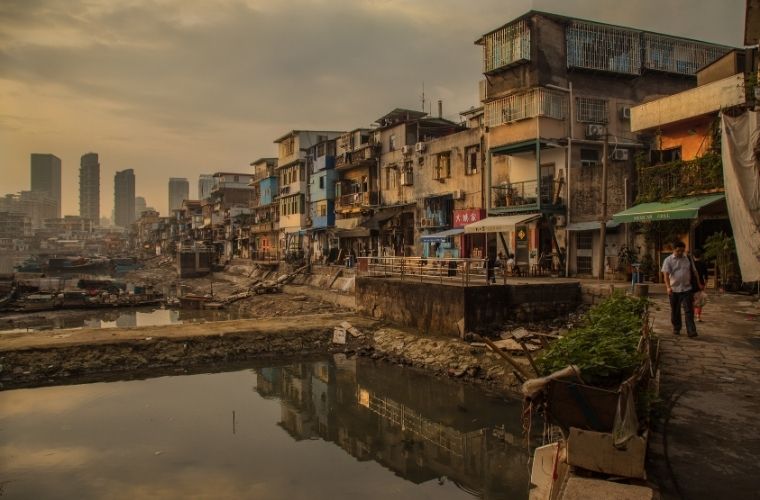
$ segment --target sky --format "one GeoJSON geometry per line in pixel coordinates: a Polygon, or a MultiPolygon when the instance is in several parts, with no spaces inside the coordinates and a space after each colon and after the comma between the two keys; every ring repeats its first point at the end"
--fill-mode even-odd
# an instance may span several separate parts
{"type": "Polygon", "coordinates": [[[136,194],[165,214],[168,206],[168,177],[187,177],[196,197],[198,174],[220,171],[248,172],[253,159],[278,155],[273,140],[294,129],[343,130],[365,127],[395,107],[419,109],[423,83],[428,103],[443,99],[444,117],[458,120],[458,112],[477,106],[482,50],[473,43],[479,36],[532,9],[737,46],[743,42],[745,0],[532,0],[119,0],[0,0],[0,195],[30,188],[30,153],[53,153],[63,161],[63,214],[78,214],[78,163],[83,153],[98,152],[101,164],[101,215],[112,214],[114,172],[133,167],[136,177],[136,194]]]}

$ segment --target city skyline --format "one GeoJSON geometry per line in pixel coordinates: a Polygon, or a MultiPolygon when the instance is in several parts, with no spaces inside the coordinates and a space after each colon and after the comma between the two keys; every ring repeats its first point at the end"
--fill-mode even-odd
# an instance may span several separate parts
{"type": "MultiPolygon", "coordinates": [[[[89,150],[100,152],[101,176],[109,180],[117,171],[132,166],[139,181],[135,189],[153,202],[161,214],[167,214],[166,183],[170,177],[187,177],[194,184],[200,174],[218,171],[250,172],[250,160],[275,154],[273,139],[292,129],[351,129],[364,126],[394,107],[420,108],[423,82],[427,104],[443,99],[445,117],[456,118],[458,112],[478,105],[477,84],[481,77],[481,49],[472,43],[478,36],[531,9],[573,14],[579,17],[731,45],[742,45],[743,2],[734,0],[728,5],[705,2],[641,2],[620,5],[594,0],[563,2],[556,0],[514,2],[507,6],[494,0],[473,4],[388,1],[382,2],[336,2],[332,4],[259,2],[254,7],[242,2],[197,3],[190,6],[170,1],[160,8],[138,1],[128,8],[106,3],[70,4],[63,11],[49,3],[5,2],[0,11],[0,37],[7,42],[0,52],[0,133],[0,164],[6,173],[0,192],[11,193],[29,189],[28,156],[41,151],[62,159],[62,215],[77,214],[79,156],[89,150]],[[131,18],[152,19],[137,32],[123,29],[131,18]],[[275,53],[270,49],[281,42],[287,25],[288,42],[275,53]],[[709,35],[703,31],[704,19],[712,20],[709,35]],[[76,119],[86,109],[88,120],[76,119]]],[[[107,186],[101,183],[99,213],[111,213],[114,201],[107,186]]]]}

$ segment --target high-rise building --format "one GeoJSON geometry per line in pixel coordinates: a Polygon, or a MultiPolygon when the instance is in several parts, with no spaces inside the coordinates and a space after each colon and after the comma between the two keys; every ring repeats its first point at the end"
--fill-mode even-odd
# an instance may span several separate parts
{"type": "Polygon", "coordinates": [[[145,198],[141,196],[137,196],[135,199],[135,220],[139,219],[141,215],[147,208],[147,204],[145,198]]]}
{"type": "Polygon", "coordinates": [[[61,218],[61,160],[52,154],[31,153],[31,191],[36,192],[46,192],[50,198],[54,200],[56,204],[56,218],[61,218]]]}
{"type": "Polygon", "coordinates": [[[169,211],[180,209],[182,205],[183,200],[189,199],[189,181],[185,178],[169,178],[169,211]]]}
{"type": "Polygon", "coordinates": [[[214,186],[214,179],[213,175],[205,174],[200,174],[198,182],[198,199],[203,200],[209,198],[212,190],[214,186]]]}
{"type": "Polygon", "coordinates": [[[127,228],[135,221],[135,177],[133,169],[127,169],[122,171],[116,172],[114,180],[114,197],[115,225],[120,227],[127,228]]]}
{"type": "Polygon", "coordinates": [[[93,224],[98,224],[100,219],[100,198],[99,194],[100,180],[100,165],[97,153],[87,153],[81,157],[80,168],[80,216],[90,219],[93,224]]]}

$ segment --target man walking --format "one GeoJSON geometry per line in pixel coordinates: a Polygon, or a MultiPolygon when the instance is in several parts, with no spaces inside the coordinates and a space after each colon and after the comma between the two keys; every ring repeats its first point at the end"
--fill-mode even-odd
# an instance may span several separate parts
{"type": "Polygon", "coordinates": [[[685,244],[678,240],[674,245],[673,253],[665,259],[662,269],[671,307],[671,320],[674,335],[680,335],[682,323],[681,311],[683,307],[686,324],[686,330],[689,337],[697,337],[697,332],[694,320],[693,295],[695,291],[692,286],[693,266],[690,259],[685,254],[685,244]]]}

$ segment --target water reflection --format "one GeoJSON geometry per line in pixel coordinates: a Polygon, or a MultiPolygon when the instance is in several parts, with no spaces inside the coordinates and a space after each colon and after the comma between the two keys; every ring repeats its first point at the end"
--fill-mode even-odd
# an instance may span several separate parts
{"type": "Polygon", "coordinates": [[[281,418],[278,424],[296,440],[317,438],[334,443],[359,460],[373,460],[415,484],[451,481],[462,489],[485,498],[519,498],[527,496],[526,450],[520,445],[519,407],[487,398],[472,388],[388,366],[367,366],[367,362],[357,371],[357,360],[339,355],[334,362],[302,363],[260,370],[257,379],[257,390],[263,397],[275,397],[281,400],[281,418]]]}
{"type": "Polygon", "coordinates": [[[527,498],[526,450],[521,446],[518,405],[484,397],[479,391],[396,368],[338,357],[334,360],[224,373],[161,378],[148,380],[0,392],[0,486],[8,498],[139,498],[147,496],[166,498],[364,498],[436,498],[527,498]]]}
{"type": "Polygon", "coordinates": [[[146,308],[128,309],[71,310],[42,314],[13,315],[11,322],[6,317],[0,316],[0,332],[10,333],[34,330],[68,329],[73,328],[122,328],[204,322],[221,321],[250,318],[250,314],[233,310],[166,309],[151,307],[146,308]]]}

